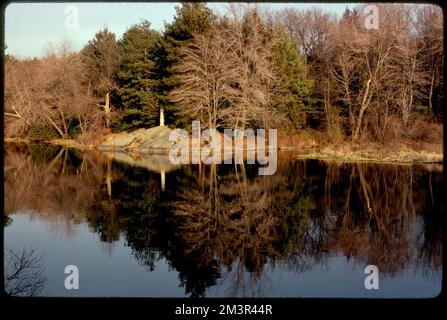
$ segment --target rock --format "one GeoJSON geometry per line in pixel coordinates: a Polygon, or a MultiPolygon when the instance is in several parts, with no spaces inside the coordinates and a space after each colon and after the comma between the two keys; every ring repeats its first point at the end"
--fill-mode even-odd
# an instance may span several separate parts
{"type": "Polygon", "coordinates": [[[129,151],[152,152],[158,152],[167,153],[171,147],[171,143],[169,140],[169,136],[172,130],[165,126],[159,126],[147,129],[139,129],[130,133],[120,133],[111,135],[97,148],[102,151],[129,151]]]}
{"type": "Polygon", "coordinates": [[[128,145],[133,141],[135,137],[131,135],[125,136],[126,135],[122,135],[118,136],[112,137],[112,139],[104,142],[100,145],[100,149],[101,147],[110,148],[123,148],[128,145]]]}
{"type": "Polygon", "coordinates": [[[141,149],[154,150],[159,150],[164,149],[169,150],[171,146],[171,142],[169,141],[169,137],[171,130],[164,126],[160,126],[147,130],[141,142],[140,147],[141,149]]]}

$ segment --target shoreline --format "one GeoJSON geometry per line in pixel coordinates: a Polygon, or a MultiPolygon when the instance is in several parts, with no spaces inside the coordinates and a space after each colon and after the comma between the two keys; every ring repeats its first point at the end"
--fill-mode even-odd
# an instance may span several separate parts
{"type": "MultiPolygon", "coordinates": [[[[304,152],[294,157],[299,160],[321,160],[343,162],[373,163],[394,164],[406,164],[410,165],[421,164],[443,164],[443,154],[437,152],[417,151],[406,148],[402,148],[395,150],[391,153],[385,153],[379,156],[380,152],[373,152],[381,150],[373,150],[366,148],[353,151],[341,152],[333,147],[329,148],[314,146],[310,148],[296,147],[280,147],[276,148],[280,152],[304,152]]],[[[80,143],[73,139],[57,139],[49,141],[37,141],[28,139],[14,138],[4,138],[4,143],[19,143],[24,144],[37,143],[41,143],[72,148],[85,151],[92,150],[99,150],[97,146],[92,144],[86,145],[80,143]]],[[[121,152],[126,153],[128,150],[110,150],[114,152],[121,152]]],[[[145,150],[141,150],[141,153],[152,153],[145,150]]],[[[132,150],[132,153],[138,153],[138,150],[132,150]]]]}
{"type": "Polygon", "coordinates": [[[336,146],[327,146],[319,147],[298,156],[298,159],[308,159],[329,160],[343,162],[385,163],[394,164],[443,164],[443,153],[436,150],[415,150],[405,145],[396,145],[394,148],[387,146],[382,147],[377,145],[367,146],[353,150],[351,149],[349,144],[336,146]]]}
{"type": "Polygon", "coordinates": [[[393,160],[377,158],[360,158],[355,155],[347,155],[344,157],[323,155],[323,154],[313,154],[309,155],[300,155],[296,158],[299,160],[318,160],[339,162],[348,163],[360,163],[383,164],[408,165],[428,165],[433,164],[442,165],[444,160],[430,160],[408,159],[393,159],[393,160]]]}

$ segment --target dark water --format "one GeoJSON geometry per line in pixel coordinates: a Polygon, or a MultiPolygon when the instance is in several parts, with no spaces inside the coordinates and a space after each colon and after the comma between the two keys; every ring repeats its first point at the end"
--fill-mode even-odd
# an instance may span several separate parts
{"type": "Polygon", "coordinates": [[[97,153],[84,153],[37,145],[27,148],[7,145],[4,154],[5,217],[4,221],[5,265],[8,292],[17,295],[62,296],[227,297],[435,297],[441,290],[442,245],[441,222],[442,200],[442,168],[438,166],[409,166],[323,162],[294,160],[293,154],[280,154],[277,173],[272,176],[259,176],[256,165],[187,166],[173,167],[161,157],[139,159],[137,167],[97,153]],[[379,290],[366,290],[364,267],[371,264],[379,267],[379,290]],[[79,272],[79,290],[67,290],[64,285],[66,265],[77,265],[79,272]],[[17,276],[10,277],[19,265],[24,266],[17,276]]]}

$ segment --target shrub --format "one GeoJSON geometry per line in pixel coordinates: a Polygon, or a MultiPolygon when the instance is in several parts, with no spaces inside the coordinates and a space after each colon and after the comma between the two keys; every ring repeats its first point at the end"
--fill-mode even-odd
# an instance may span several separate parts
{"type": "Polygon", "coordinates": [[[29,138],[32,140],[36,140],[40,141],[49,140],[60,138],[60,136],[56,129],[54,127],[47,125],[35,125],[30,128],[29,133],[29,138]]]}
{"type": "Polygon", "coordinates": [[[100,144],[103,140],[104,136],[105,136],[111,133],[111,130],[103,127],[101,127],[94,130],[84,133],[80,134],[76,137],[76,141],[84,145],[94,145],[96,146],[100,144]]]}
{"type": "Polygon", "coordinates": [[[417,119],[414,124],[411,130],[407,133],[407,137],[415,141],[429,143],[443,142],[443,124],[434,123],[421,119],[417,119]]]}

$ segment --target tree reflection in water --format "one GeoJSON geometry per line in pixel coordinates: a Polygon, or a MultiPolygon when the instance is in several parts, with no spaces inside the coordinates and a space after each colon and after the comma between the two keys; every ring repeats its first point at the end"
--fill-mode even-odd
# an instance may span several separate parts
{"type": "Polygon", "coordinates": [[[19,251],[17,251],[11,248],[5,248],[4,255],[5,259],[4,264],[4,287],[6,293],[12,296],[19,296],[28,297],[37,296],[44,288],[47,281],[45,274],[45,267],[43,257],[37,254],[35,250],[24,248],[19,251]]]}
{"type": "Polygon", "coordinates": [[[166,189],[162,191],[159,172],[116,162],[96,152],[83,153],[37,145],[27,149],[8,146],[5,150],[5,210],[7,214],[24,208],[33,210],[32,216],[54,222],[55,230],[64,225],[64,232],[71,233],[73,224],[87,221],[104,243],[112,243],[124,237],[136,260],[149,271],[154,270],[157,259],[166,258],[171,268],[179,273],[179,280],[188,296],[204,296],[208,288],[220,281],[232,282],[230,296],[261,295],[266,269],[279,267],[301,272],[325,263],[330,257],[340,253],[357,263],[378,265],[382,274],[394,275],[412,266],[429,278],[441,269],[442,234],[441,229],[442,193],[442,171],[435,166],[404,166],[293,160],[292,155],[280,154],[277,173],[272,176],[258,176],[256,165],[199,165],[185,166],[166,174],[166,189]]]}

